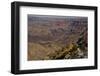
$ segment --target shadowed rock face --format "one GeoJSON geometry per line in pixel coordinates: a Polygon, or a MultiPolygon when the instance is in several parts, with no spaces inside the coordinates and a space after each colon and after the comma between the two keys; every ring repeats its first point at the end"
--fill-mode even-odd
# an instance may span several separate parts
{"type": "MultiPolygon", "coordinates": [[[[77,42],[82,35],[82,40],[85,42],[81,44],[88,44],[87,43],[87,27],[88,21],[87,17],[78,17],[62,16],[50,16],[34,15],[28,15],[28,44],[29,42],[28,47],[28,60],[44,60],[45,58],[50,59],[48,56],[57,53],[55,52],[56,50],[59,54],[59,50],[62,50],[60,49],[67,47],[65,46],[69,46],[69,45],[74,43],[75,46],[80,44],[77,43],[77,42]],[[33,46],[35,46],[41,49],[37,49],[33,46]],[[39,56],[41,55],[37,55],[41,53],[43,55],[39,56]]],[[[75,59],[80,58],[77,55],[75,56],[71,54],[74,57],[69,57],[68,58],[69,54],[66,54],[62,59],[74,58],[75,59]]],[[[78,51],[76,52],[81,54],[79,55],[83,55],[81,51],[80,52],[80,48],[82,50],[78,45],[78,49],[77,47],[78,51]]],[[[81,45],[84,47],[82,48],[87,48],[87,46],[85,46],[81,45]]],[[[84,57],[85,56],[81,57],[84,58],[84,57]]],[[[87,57],[87,52],[86,55],[87,57]]],[[[67,50],[68,52],[68,49],[67,50]]]]}

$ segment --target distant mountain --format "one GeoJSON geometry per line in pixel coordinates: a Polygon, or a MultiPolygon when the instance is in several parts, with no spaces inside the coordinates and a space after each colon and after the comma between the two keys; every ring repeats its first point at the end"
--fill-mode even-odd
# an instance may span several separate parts
{"type": "MultiPolygon", "coordinates": [[[[87,17],[67,17],[69,18],[65,17],[50,17],[50,19],[48,15],[48,17],[46,16],[35,16],[35,17],[30,15],[28,18],[28,25],[29,23],[28,28],[28,40],[32,42],[32,41],[34,42],[53,41],[51,42],[56,41],[64,43],[68,43],[68,41],[72,41],[75,42],[75,41],[79,36],[83,29],[84,30],[86,27],[87,29],[87,17]]],[[[87,33],[87,30],[86,31],[87,33]]]]}

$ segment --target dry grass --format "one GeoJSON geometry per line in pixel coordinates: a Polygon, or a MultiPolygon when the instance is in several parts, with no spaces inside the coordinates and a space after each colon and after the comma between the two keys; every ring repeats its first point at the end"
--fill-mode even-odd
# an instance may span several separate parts
{"type": "Polygon", "coordinates": [[[56,45],[58,44],[53,43],[48,45],[49,44],[45,45],[42,45],[38,43],[33,43],[29,42],[28,45],[28,60],[43,60],[48,59],[48,55],[50,54],[54,54],[57,50],[61,49],[61,46],[56,45]]]}

